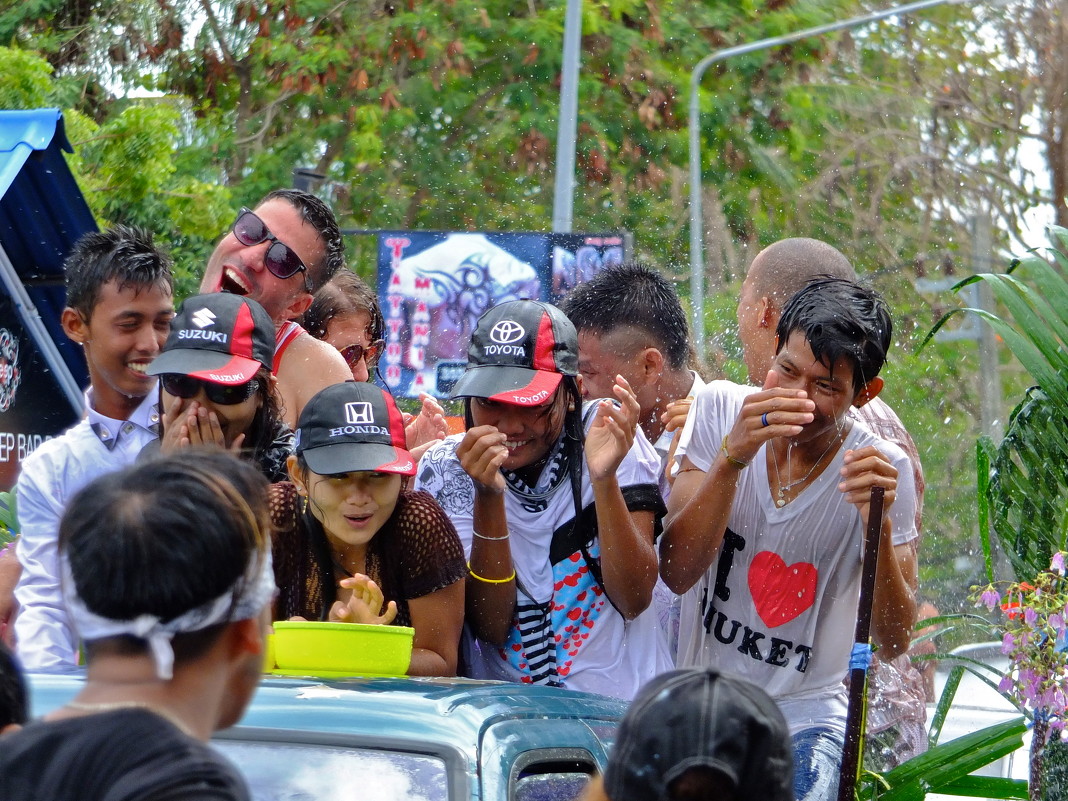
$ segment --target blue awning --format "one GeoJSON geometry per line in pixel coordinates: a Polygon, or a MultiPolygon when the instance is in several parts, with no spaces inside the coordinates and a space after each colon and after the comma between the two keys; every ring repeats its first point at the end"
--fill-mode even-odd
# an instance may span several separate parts
{"type": "Polygon", "coordinates": [[[63,279],[63,261],[75,241],[88,231],[97,230],[96,222],[66,162],[63,151],[73,152],[65,133],[61,111],[54,109],[0,111],[0,245],[49,335],[77,383],[84,387],[88,378],[82,353],[63,333],[59,321],[65,302],[63,279]]]}

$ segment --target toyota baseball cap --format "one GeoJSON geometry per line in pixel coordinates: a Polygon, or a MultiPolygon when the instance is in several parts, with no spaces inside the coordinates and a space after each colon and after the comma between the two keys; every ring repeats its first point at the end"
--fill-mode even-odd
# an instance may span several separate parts
{"type": "Polygon", "coordinates": [[[563,313],[551,304],[528,300],[504,302],[491,308],[480,317],[469,346],[467,369],[454,386],[451,397],[479,397],[510,404],[530,406],[540,405],[548,401],[559,385],[563,375],[575,376],[578,372],[578,343],[576,329],[563,313]]]}
{"type": "Polygon", "coordinates": [[[698,668],[666,672],[647,683],[632,703],[622,721],[604,776],[604,789],[611,801],[654,801],[671,798],[671,784],[694,767],[714,772],[721,783],[733,788],[735,798],[765,801],[793,801],[793,750],[787,724],[775,702],[756,684],[722,674],[713,668],[698,668]]]}
{"type": "Polygon", "coordinates": [[[313,472],[324,475],[363,471],[373,471],[413,475],[416,469],[416,462],[407,450],[403,418],[392,397],[372,383],[348,381],[325,388],[310,399],[300,414],[295,439],[295,451],[313,472]]]}
{"type": "Polygon", "coordinates": [[[189,297],[181,305],[171,323],[171,331],[160,353],[146,370],[150,375],[181,374],[220,384],[237,385],[250,381],[262,366],[271,370],[275,348],[275,327],[270,317],[259,303],[248,298],[227,293],[211,293],[189,297]]]}

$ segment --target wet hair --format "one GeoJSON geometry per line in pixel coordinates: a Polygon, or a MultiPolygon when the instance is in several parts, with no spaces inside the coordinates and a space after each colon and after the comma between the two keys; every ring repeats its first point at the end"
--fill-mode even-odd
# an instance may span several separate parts
{"type": "Polygon", "coordinates": [[[369,316],[369,332],[371,343],[384,338],[385,323],[376,294],[359,276],[349,270],[345,269],[339,272],[315,294],[312,303],[304,315],[302,326],[314,337],[321,340],[326,339],[329,323],[337,316],[362,312],[369,316]]]}
{"type": "Polygon", "coordinates": [[[649,334],[672,370],[684,369],[691,357],[687,318],[672,283],[643,262],[632,261],[605,268],[590,280],[575,287],[561,302],[560,307],[579,331],[590,330],[601,336],[609,334],[620,328],[635,328],[649,334]]]}
{"type": "Polygon", "coordinates": [[[781,314],[776,333],[778,340],[776,355],[780,352],[793,332],[803,333],[814,357],[829,368],[844,356],[853,366],[853,392],[858,392],[879,373],[883,366],[891,343],[892,323],[888,307],[877,293],[855,282],[836,278],[826,278],[811,282],[788,301],[781,314]]]}
{"type": "Polygon", "coordinates": [[[318,233],[324,245],[325,255],[323,261],[315,265],[307,265],[309,274],[308,278],[311,291],[315,292],[321,288],[343,268],[345,263],[345,254],[343,238],[334,213],[323,201],[316,196],[301,190],[287,188],[274,190],[266,195],[260,202],[257,207],[271,200],[282,199],[300,211],[302,218],[313,226],[318,233]]]}
{"type": "MultiPolygon", "coordinates": [[[[248,577],[250,562],[266,559],[269,546],[270,521],[267,503],[267,480],[253,467],[218,448],[202,448],[152,459],[97,478],[74,496],[60,521],[59,550],[69,561],[77,595],[91,612],[106,618],[125,621],[148,613],[167,622],[216,598],[248,577]]],[[[226,624],[174,636],[175,662],[195,657],[213,643],[226,624]]],[[[89,659],[103,650],[131,654],[147,650],[147,642],[131,635],[86,642],[89,659]]]]}
{"type": "Polygon", "coordinates": [[[27,722],[29,713],[29,701],[28,692],[19,662],[10,649],[0,641],[0,729],[12,724],[22,725],[27,722]]]}
{"type": "Polygon", "coordinates": [[[855,270],[845,255],[829,244],[812,238],[787,238],[771,244],[755,257],[750,267],[750,278],[757,297],[768,297],[780,308],[792,297],[815,278],[823,276],[852,281],[858,280],[855,270]]]}
{"type": "Polygon", "coordinates": [[[85,234],[74,245],[64,262],[64,268],[68,305],[89,320],[99,300],[103,286],[115,280],[120,291],[130,286],[139,291],[156,286],[173,295],[172,261],[166,253],[154,245],[151,233],[139,227],[116,225],[109,229],[85,234]]]}

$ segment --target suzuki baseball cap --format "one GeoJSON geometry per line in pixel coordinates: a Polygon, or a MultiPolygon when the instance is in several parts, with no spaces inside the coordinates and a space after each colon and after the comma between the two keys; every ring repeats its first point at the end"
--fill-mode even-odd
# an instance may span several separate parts
{"type": "Polygon", "coordinates": [[[189,297],[181,305],[171,323],[171,331],[161,352],[150,365],[147,371],[150,375],[181,374],[220,384],[237,385],[250,381],[261,367],[271,370],[275,348],[275,327],[269,315],[257,301],[227,293],[211,293],[189,297]]]}
{"type": "Polygon", "coordinates": [[[325,475],[362,471],[373,471],[413,475],[416,469],[416,462],[407,450],[403,418],[392,397],[374,384],[351,381],[328,386],[311,398],[300,413],[294,449],[314,473],[325,475]]]}
{"type": "Polygon", "coordinates": [[[671,671],[656,677],[644,686],[630,706],[620,726],[604,776],[604,789],[611,801],[654,801],[671,798],[671,784],[693,768],[702,768],[718,774],[716,778],[733,789],[735,798],[765,801],[793,801],[793,750],[787,724],[775,702],[756,684],[725,675],[709,667],[671,671]]]}
{"type": "Polygon", "coordinates": [[[576,329],[563,313],[551,304],[528,300],[503,302],[481,315],[468,348],[468,367],[452,390],[451,397],[478,397],[511,404],[531,406],[546,403],[558,387],[563,375],[575,376],[578,372],[578,343],[576,329]]]}

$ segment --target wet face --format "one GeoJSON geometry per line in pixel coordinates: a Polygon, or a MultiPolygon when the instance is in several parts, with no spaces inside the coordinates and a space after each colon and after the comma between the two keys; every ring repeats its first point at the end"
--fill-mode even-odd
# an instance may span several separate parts
{"type": "Polygon", "coordinates": [[[297,485],[309,498],[309,508],[314,516],[322,525],[334,550],[342,554],[353,547],[362,548],[383,527],[395,510],[402,487],[402,476],[398,474],[373,471],[359,471],[330,475],[320,475],[309,470],[297,485]]]}
{"type": "Polygon", "coordinates": [[[508,404],[481,398],[472,398],[470,406],[474,426],[492,426],[505,436],[509,454],[501,467],[506,470],[513,471],[535,464],[546,457],[562,433],[567,401],[561,385],[551,401],[543,405],[530,407],[508,404]]]}
{"type": "Polygon", "coordinates": [[[779,387],[804,390],[815,404],[814,419],[794,441],[800,443],[811,442],[841,428],[850,407],[857,398],[853,385],[853,364],[847,357],[840,357],[831,367],[815,359],[803,332],[795,331],[790,336],[786,344],[775,357],[772,368],[779,375],[779,387]]]}
{"type": "MultiPolygon", "coordinates": [[[[306,290],[303,271],[284,279],[278,278],[264,266],[264,256],[273,243],[268,239],[255,245],[242,245],[231,230],[221,240],[210,257],[200,288],[201,293],[224,291],[249,297],[259,302],[277,324],[301,314],[310,303],[311,297],[306,290]]],[[[325,258],[325,245],[316,229],[302,218],[300,210],[284,199],[276,198],[259,205],[254,211],[276,238],[293,250],[310,270],[315,270],[325,258]]]]}
{"type": "Polygon", "coordinates": [[[371,363],[366,349],[371,345],[370,315],[362,310],[353,312],[340,314],[332,318],[327,325],[324,341],[333,346],[345,356],[355,381],[364,382],[369,380],[371,369],[371,363]],[[360,345],[365,351],[360,359],[353,359],[350,351],[345,350],[354,345],[360,345]]]}
{"type": "Polygon", "coordinates": [[[752,267],[749,274],[743,283],[737,308],[738,331],[743,350],[743,358],[747,367],[750,382],[762,386],[774,355],[775,341],[775,320],[767,316],[766,303],[756,290],[752,267]]]}
{"type": "MultiPolygon", "coordinates": [[[[214,402],[208,398],[202,385],[196,395],[191,398],[180,400],[182,410],[188,410],[194,403],[217,416],[224,436],[226,446],[230,447],[239,434],[246,434],[246,441],[242,445],[249,445],[247,438],[256,415],[263,404],[264,387],[259,386],[248,399],[236,404],[222,404],[214,402]]],[[[175,397],[163,389],[161,393],[163,405],[163,409],[170,410],[176,401],[175,397]]],[[[260,383],[262,378],[252,379],[260,383]]]]}
{"type": "Polygon", "coordinates": [[[605,398],[615,397],[612,391],[617,373],[625,378],[637,394],[645,383],[644,373],[640,368],[640,355],[642,348],[634,348],[628,332],[617,330],[603,336],[592,331],[584,330],[578,333],[579,353],[578,369],[582,378],[582,393],[584,399],[605,398]]]}
{"type": "Polygon", "coordinates": [[[83,345],[94,390],[94,401],[99,412],[115,419],[122,419],[154,388],[156,379],[145,372],[166,341],[174,314],[172,294],[165,288],[158,285],[139,288],[128,286],[120,290],[116,281],[111,281],[104,286],[88,320],[72,309],[64,311],[64,328],[73,340],[83,345]]]}

